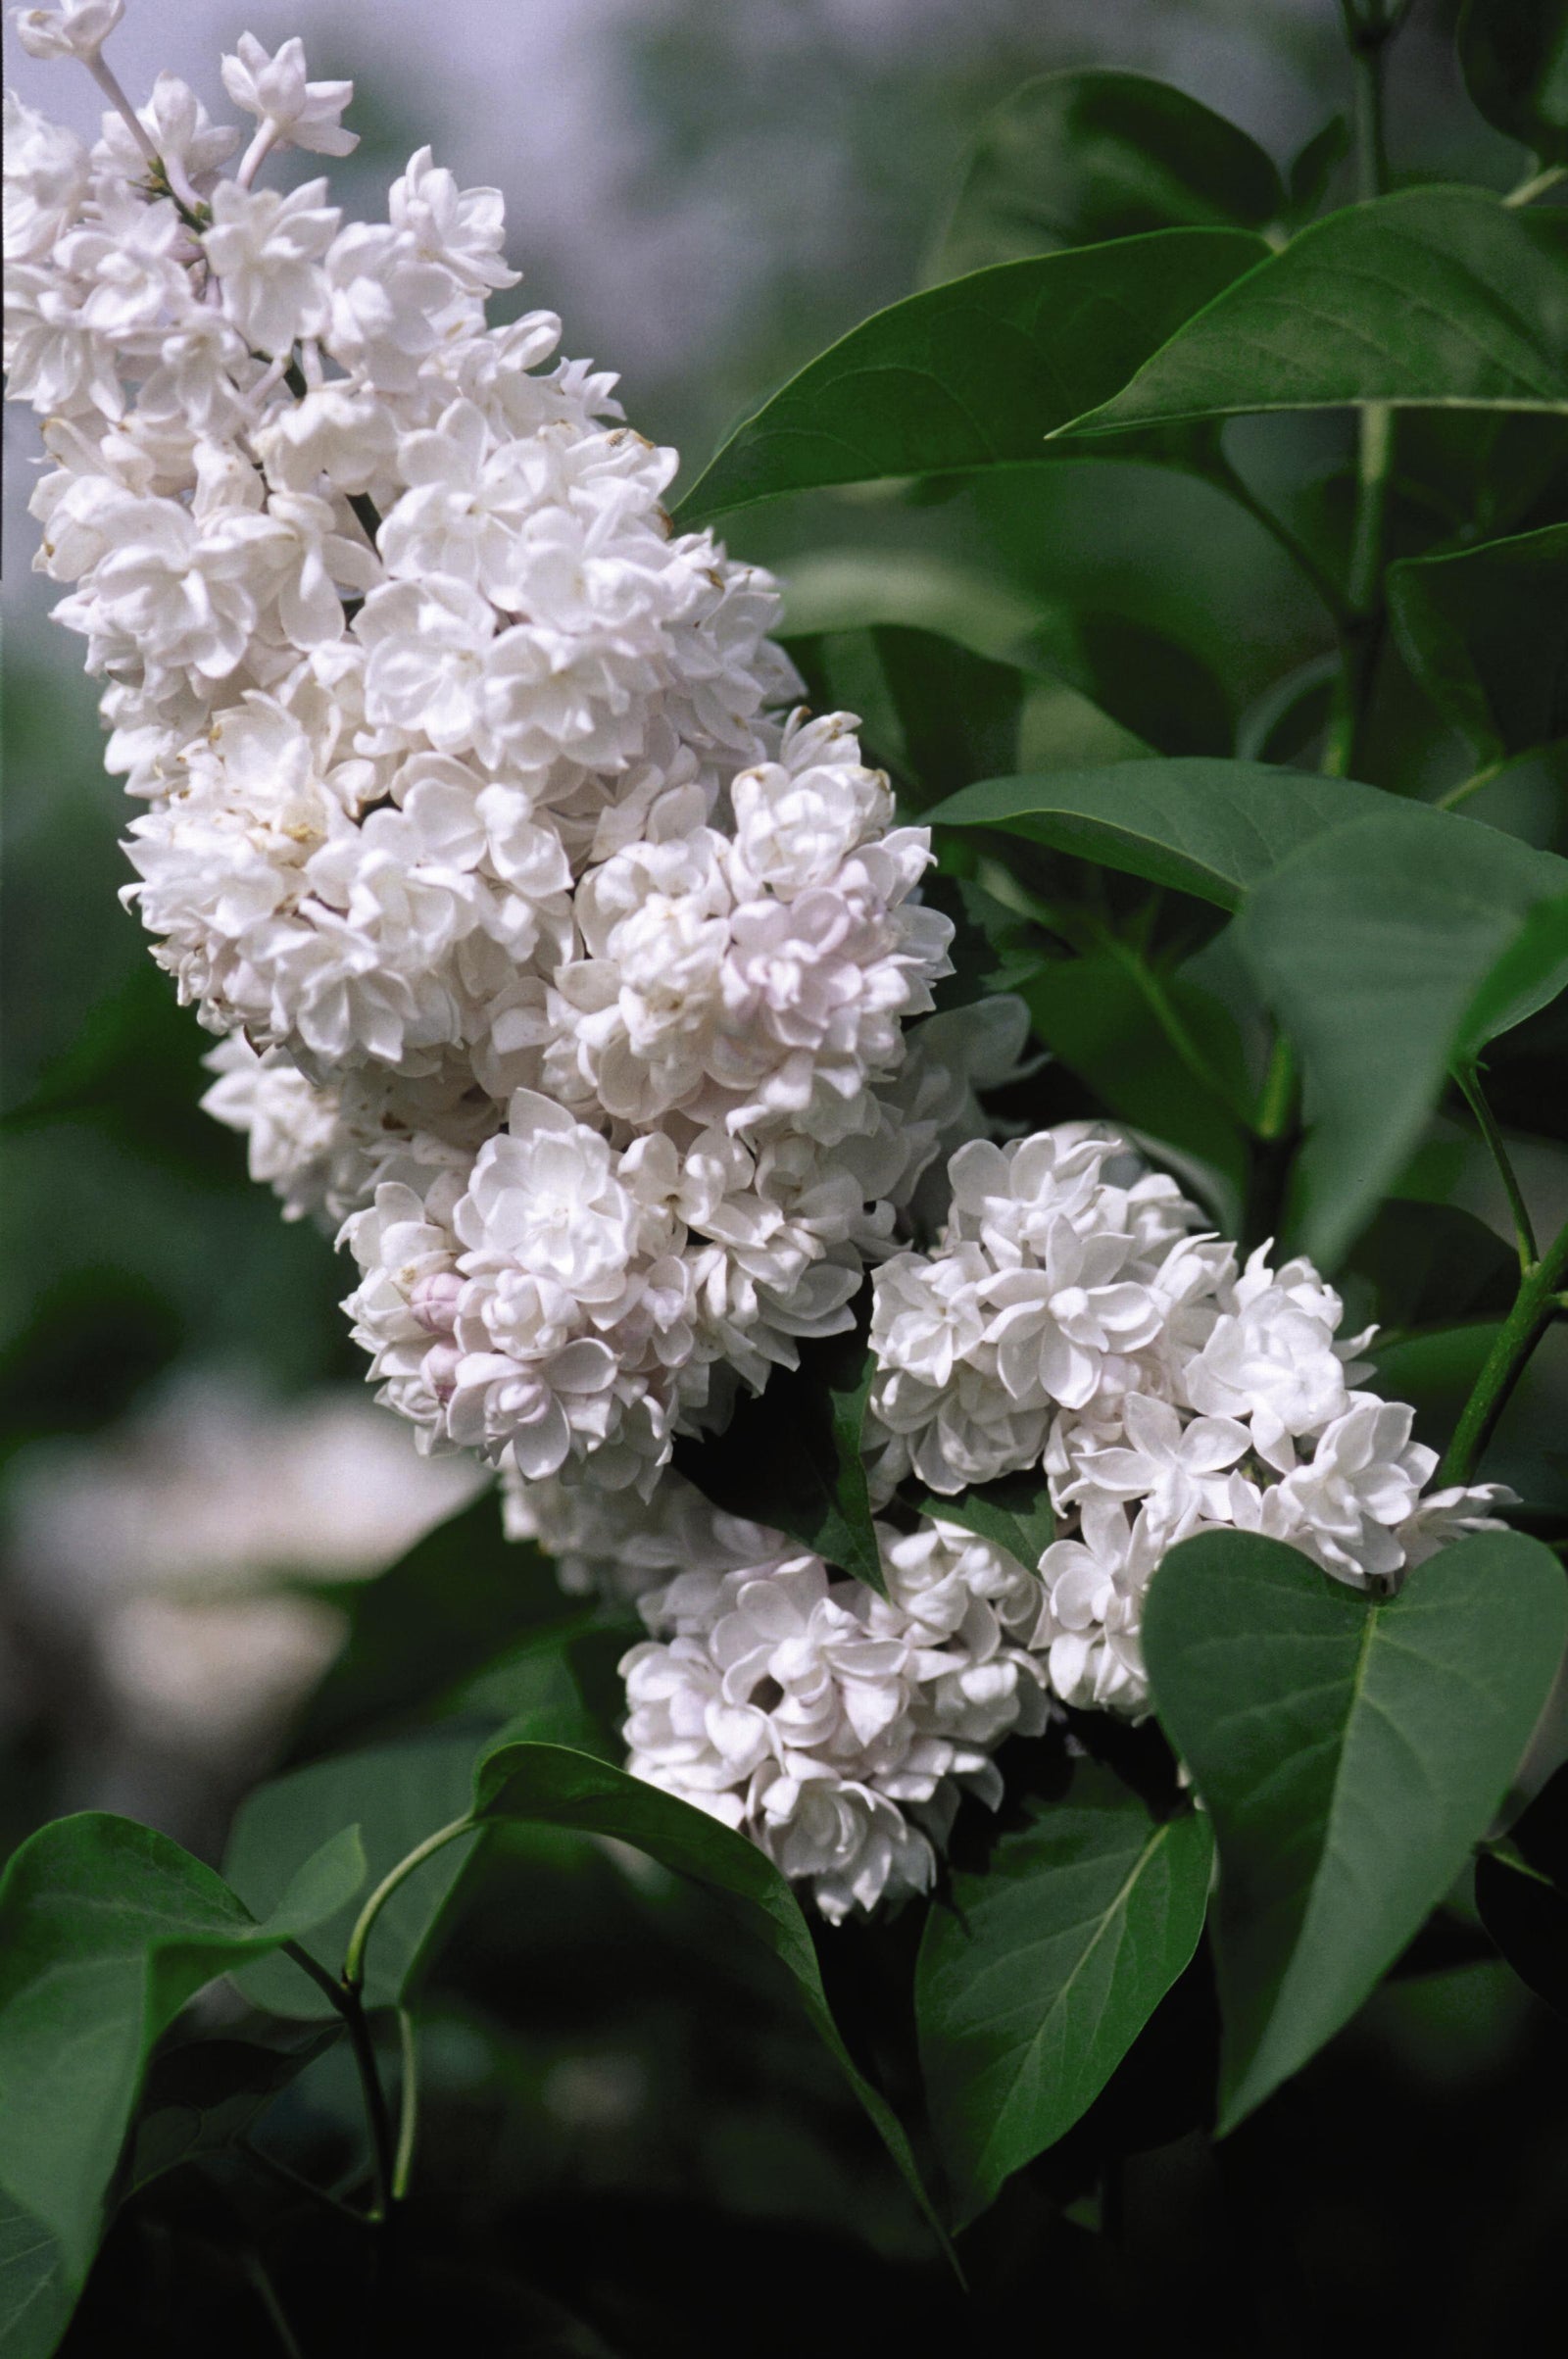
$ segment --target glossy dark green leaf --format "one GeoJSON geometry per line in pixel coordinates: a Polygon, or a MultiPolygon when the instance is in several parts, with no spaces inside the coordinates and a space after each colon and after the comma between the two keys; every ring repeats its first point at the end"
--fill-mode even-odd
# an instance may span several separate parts
{"type": "Polygon", "coordinates": [[[1396,1199],[1384,1204],[1349,1253],[1337,1282],[1348,1305],[1347,1326],[1353,1328],[1373,1320],[1384,1330],[1403,1332],[1449,1325],[1458,1320],[1501,1317],[1510,1309],[1518,1287],[1519,1265],[1515,1251],[1476,1216],[1452,1204],[1396,1199]]]}
{"type": "Polygon", "coordinates": [[[1389,570],[1390,608],[1407,662],[1445,717],[1469,740],[1478,764],[1516,755],[1568,735],[1568,525],[1557,524],[1445,556],[1401,561],[1389,570]]]}
{"type": "Polygon", "coordinates": [[[305,1757],[379,1735],[412,1718],[465,1675],[477,1670],[521,1632],[561,1620],[564,1603],[553,1565],[533,1548],[505,1539],[498,1496],[492,1489],[423,1537],[403,1558],[375,1581],[347,1584],[326,1592],[349,1619],[349,1641],[310,1701],[295,1739],[295,1752],[305,1757]]]}
{"type": "Polygon", "coordinates": [[[1568,222],[1509,210],[1478,190],[1437,187],[1407,191],[1345,209],[1314,223],[1189,320],[1122,390],[1070,427],[1075,439],[1215,417],[1379,401],[1418,407],[1490,407],[1555,412],[1568,411],[1568,222]]]}
{"type": "Polygon", "coordinates": [[[1129,945],[1066,960],[1052,960],[1021,986],[1036,1037],[1094,1092],[1108,1113],[1150,1137],[1204,1161],[1233,1193],[1245,1190],[1250,1162],[1243,1124],[1250,1089],[1238,1027],[1227,1009],[1184,975],[1157,971],[1129,945]],[[1176,1026],[1193,1058],[1201,1060],[1202,1079],[1172,1046],[1171,1027],[1176,1026]]]}
{"type": "Polygon", "coordinates": [[[1211,1916],[1222,2010],[1221,2131],[1233,2129],[1347,2021],[1441,1899],[1498,1808],[1557,1670],[1568,1630],[1568,1587],[1549,1550],[1516,1533],[1477,1534],[1438,1552],[1389,1600],[1369,1601],[1280,1543],[1229,1532],[1198,1536],[1173,1548],[1154,1576],[1146,1604],[1142,1637],[1158,1714],[1212,1818],[1221,1863],[1217,1909],[1211,1916]]]}
{"type": "Polygon", "coordinates": [[[1563,0],[1467,0],[1460,16],[1457,36],[1459,60],[1472,100],[1489,122],[1547,163],[1568,161],[1568,9],[1563,0]]]}
{"type": "MultiPolygon", "coordinates": [[[[327,1759],[271,1781],[251,1794],[237,1814],[224,1861],[224,1874],[236,1892],[257,1914],[270,1908],[300,1860],[332,1830],[350,1823],[360,1830],[371,1888],[427,1836],[465,1814],[474,1746],[472,1735],[429,1736],[327,1759]]],[[[399,2004],[420,1968],[429,1941],[472,1845],[464,1842],[449,1844],[410,1876],[382,1908],[369,1948],[365,1996],[371,2007],[399,2004]]],[[[234,1977],[253,2004],[293,2020],[321,2020],[333,2013],[330,2000],[310,1978],[285,1962],[265,1959],[234,1977]]],[[[335,1977],[359,1907],[352,1899],[317,1922],[302,1945],[335,1977]]]]}
{"type": "Polygon", "coordinates": [[[153,2045],[188,1999],[214,1978],[309,1935],[364,1886],[366,1860],[352,1828],[319,1848],[302,1846],[270,1908],[260,1920],[219,1876],[156,1831],[106,1814],[90,1813],[48,1824],[20,1847],[0,1881],[0,2319],[7,2320],[6,2359],[33,2359],[51,2351],[81,2288],[101,2232],[105,2202],[153,2045]]]}
{"type": "Polygon", "coordinates": [[[248,2135],[271,2102],[342,2035],[340,2024],[281,2045],[267,2045],[252,2040],[212,2039],[188,2040],[154,2057],[116,2192],[122,2202],[165,2172],[230,2149],[248,2135]]]}
{"type": "Polygon", "coordinates": [[[1313,838],[1387,806],[1381,791],[1344,780],[1227,760],[1174,759],[1156,762],[1123,762],[1098,768],[982,780],[923,814],[931,824],[998,829],[1200,897],[1232,910],[1262,878],[1313,838]]]}
{"type": "Polygon", "coordinates": [[[828,485],[1040,462],[1048,432],[1108,398],[1179,325],[1266,251],[1246,231],[1199,229],[1167,231],[997,267],[907,299],[872,317],[814,361],[736,430],[678,507],[677,522],[685,529],[775,494],[828,485]]]}
{"type": "Polygon", "coordinates": [[[884,2099],[857,2069],[834,2021],[807,1921],[788,1882],[757,1846],[694,1806],[610,1764],[554,1745],[513,1741],[506,1731],[481,1754],[474,1771],[474,1808],[485,1819],[523,1821],[612,1837],[643,1851],[665,1867],[706,1887],[729,1908],[738,1927],[771,1952],[786,1970],[813,2028],[837,2063],[939,2237],[943,2235],[902,2125],[884,2099]]]}
{"type": "Polygon", "coordinates": [[[1522,1980],[1559,2013],[1568,2014],[1568,1768],[1560,1768],[1512,1826],[1505,1842],[1483,1850],[1476,1864],[1476,1902],[1487,1930],[1522,1980]]]}
{"type": "Polygon", "coordinates": [[[1568,864],[1460,815],[1415,806],[1394,807],[1320,838],[1256,885],[1239,921],[1238,942],[1303,1062],[1307,1142],[1298,1162],[1295,1212],[1303,1249],[1325,1263],[1337,1262],[1415,1149],[1452,1061],[1552,999],[1568,978],[1568,864]]]}
{"type": "Polygon", "coordinates": [[[1030,1571],[1038,1570],[1041,1558],[1055,1537],[1055,1526],[1046,1479],[1027,1471],[968,1489],[954,1499],[925,1493],[914,1501],[922,1513],[954,1523],[1004,1551],[1030,1571]]]}
{"type": "Polygon", "coordinates": [[[1304,222],[1319,209],[1335,171],[1350,150],[1350,131],[1347,117],[1336,114],[1302,147],[1291,163],[1286,176],[1288,217],[1294,226],[1304,222]]]}
{"type": "Polygon", "coordinates": [[[883,1592],[884,1583],[859,1443],[874,1369],[861,1325],[852,1332],[803,1345],[798,1370],[775,1369],[761,1395],[743,1399],[721,1436],[676,1444],[675,1466],[718,1507],[784,1533],[839,1570],[883,1592]]]}
{"type": "Polygon", "coordinates": [[[1025,1802],[1021,1822],[992,1843],[983,1872],[957,1873],[927,1918],[916,1972],[916,2012],[927,2095],[960,2228],[986,2208],[1008,2176],[1057,2140],[1088,2109],[1194,1952],[1203,1925],[1212,1853],[1208,1821],[1191,1810],[1161,1822],[1111,1771],[1086,1760],[1075,1763],[1064,1795],[1025,1802]]]}
{"type": "Polygon", "coordinates": [[[1106,760],[1144,752],[1143,744],[1067,682],[1021,665],[997,662],[936,632],[882,622],[857,630],[784,636],[784,643],[802,673],[815,710],[851,709],[860,716],[860,739],[867,758],[891,770],[898,787],[901,806],[914,812],[979,777],[1013,770],[1048,753],[1053,740],[1075,742],[1090,734],[1102,741],[1106,760]],[[1068,719],[1060,710],[1064,702],[1076,709],[1068,719]]]}
{"type": "Polygon", "coordinates": [[[1258,228],[1278,216],[1285,198],[1272,161],[1245,132],[1183,91],[1143,75],[1092,69],[1048,74],[1027,82],[1004,99],[983,124],[965,163],[956,205],[925,273],[928,283],[949,280],[982,268],[1051,251],[1179,226],[1258,228]]]}

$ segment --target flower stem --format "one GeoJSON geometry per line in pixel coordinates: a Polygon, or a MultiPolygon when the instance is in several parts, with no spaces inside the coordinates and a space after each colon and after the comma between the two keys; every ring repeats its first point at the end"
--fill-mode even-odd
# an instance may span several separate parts
{"type": "Polygon", "coordinates": [[[418,2104],[418,2068],[416,2028],[412,2014],[401,2006],[398,2011],[402,2073],[398,2137],[391,2190],[394,2203],[406,2199],[411,2180],[417,2134],[418,2104]]]}
{"type": "Polygon", "coordinates": [[[1504,207],[1519,208],[1527,206],[1568,177],[1568,165],[1557,164],[1537,170],[1500,199],[1504,207]]]}
{"type": "Polygon", "coordinates": [[[1543,1335],[1557,1313],[1557,1295],[1568,1276],[1568,1227],[1567,1223],[1545,1253],[1527,1266],[1512,1309],[1499,1331],[1463,1410],[1439,1471],[1439,1481],[1446,1484],[1467,1483],[1472,1477],[1499,1418],[1543,1335]]]}
{"type": "Polygon", "coordinates": [[[390,2206],[394,2152],[390,2118],[374,2053],[373,2041],[358,1985],[335,1979],[298,1942],[285,1941],[281,1948],[318,1984],[345,2024],[360,2084],[370,2137],[374,2202],[368,2217],[373,2225],[385,2221],[390,2206]]]}
{"type": "Polygon", "coordinates": [[[388,1872],[367,1900],[352,1931],[345,1953],[341,1979],[342,1989],[357,1995],[364,1985],[366,1948],[375,1920],[389,1898],[419,1866],[450,1843],[476,1830],[476,1823],[470,1813],[441,1828],[425,1839],[388,1872]]]}
{"type": "Polygon", "coordinates": [[[1498,775],[1505,765],[1504,760],[1500,758],[1482,766],[1434,799],[1434,808],[1446,810],[1455,809],[1498,775]]]}
{"type": "MultiPolygon", "coordinates": [[[[1326,773],[1346,777],[1353,772],[1383,637],[1382,584],[1385,517],[1393,449],[1393,411],[1387,402],[1371,401],[1359,405],[1357,494],[1346,597],[1348,614],[1341,628],[1342,669],[1322,763],[1326,773]]],[[[1389,173],[1385,134],[1384,73],[1386,51],[1409,12],[1404,0],[1386,7],[1381,0],[1340,0],[1353,70],[1354,129],[1358,197],[1366,202],[1387,192],[1389,173]]]]}
{"type": "Polygon", "coordinates": [[[1481,1086],[1478,1067],[1471,1063],[1457,1067],[1454,1076],[1473,1113],[1499,1175],[1510,1207],[1522,1275],[1527,1275],[1540,1258],[1529,1212],[1499,1130],[1481,1086]]]}

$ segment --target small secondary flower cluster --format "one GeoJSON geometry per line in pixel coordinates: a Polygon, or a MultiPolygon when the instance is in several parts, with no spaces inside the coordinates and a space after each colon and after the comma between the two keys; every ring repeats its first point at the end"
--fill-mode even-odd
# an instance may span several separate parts
{"type": "Polygon", "coordinates": [[[344,155],[350,83],[311,82],[298,40],[270,55],[249,34],[221,65],[228,99],[257,125],[232,175],[220,171],[242,143],[169,74],[137,114],[101,54],[123,0],[71,0],[18,16],[24,47],[86,64],[112,102],[96,146],[7,99],[8,389],[39,410],[53,466],[33,494],[46,572],[76,585],[56,610],[103,678],[110,763],[148,808],[129,829],[133,899],[183,997],[223,1039],[210,1109],[250,1136],[254,1167],[295,1211],[342,1222],[363,1275],[349,1307],[386,1397],[433,1443],[468,1445],[537,1477],[594,1458],[597,1481],[649,1483],[682,1424],[721,1419],[734,1393],[834,1328],[940,1145],[973,1127],[973,1106],[932,1030],[906,1063],[904,1024],[930,1011],[952,927],[917,899],[929,835],[896,824],[886,778],[862,764],[850,716],[790,713],[800,682],[767,634],[780,610],[773,583],[700,533],[675,535],[660,504],[676,460],[620,424],[610,377],[553,356],[560,322],[541,312],[491,328],[486,298],[510,285],[499,191],[463,188],[421,149],[392,188],[384,223],[345,222],[320,177],[281,194],[253,184],[266,158],[288,148],[344,155]]]}
{"type": "Polygon", "coordinates": [[[779,1536],[718,1515],[671,1474],[647,1508],[537,1485],[510,1500],[512,1528],[555,1549],[570,1586],[638,1604],[652,1636],[625,1657],[631,1767],[751,1835],[789,1875],[809,1880],[828,1917],[926,1887],[961,1790],[999,1798],[994,1750],[1008,1735],[1036,1733],[1064,1704],[1141,1717],[1150,1702],[1138,1638],[1147,1585],[1168,1548],[1201,1530],[1241,1528],[1291,1543],[1348,1584],[1390,1584],[1447,1541],[1486,1525],[1498,1486],[1427,1492],[1437,1455],[1411,1440],[1412,1411],[1356,1388],[1369,1334],[1341,1340],[1342,1302],[1304,1259],[1273,1268],[1263,1248],[1241,1266],[1168,1178],[1147,1171],[1107,1130],[1073,1123],[1002,1147],[972,1140],[950,1159],[951,1216],[935,1251],[887,1258],[875,1273],[871,1346],[876,1364],[866,1427],[887,1597],[835,1575],[779,1536]],[[943,1518],[931,1498],[1033,1469],[1050,1496],[1058,1535],[1029,1566],[943,1518]],[[897,1486],[913,1476],[924,1512],[899,1502],[897,1486]]]}

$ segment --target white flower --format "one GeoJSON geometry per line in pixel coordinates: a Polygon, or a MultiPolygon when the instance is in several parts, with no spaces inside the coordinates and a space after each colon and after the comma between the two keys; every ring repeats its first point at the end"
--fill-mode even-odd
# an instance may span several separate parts
{"type": "Polygon", "coordinates": [[[519,1091],[511,1102],[508,1130],[481,1149],[466,1197],[454,1212],[454,1227],[468,1252],[468,1267],[514,1265],[584,1303],[611,1304],[620,1298],[639,1233],[640,1208],[614,1175],[613,1156],[604,1140],[544,1099],[519,1091]]]}
{"type": "Polygon", "coordinates": [[[1053,1689],[1065,1702],[1082,1707],[1112,1708],[1136,1717],[1147,1709],[1148,1693],[1139,1641],[1143,1596],[1165,1548],[1145,1513],[1132,1520],[1123,1504],[1101,1496],[1085,1502],[1080,1536],[1055,1542],[1045,1552],[1040,1570],[1047,1601],[1033,1644],[1045,1654],[1053,1689]]]}
{"type": "Polygon", "coordinates": [[[1152,1526],[1167,1539],[1200,1515],[1222,1518],[1227,1489],[1225,1473],[1249,1448],[1249,1431],[1231,1418],[1198,1417],[1184,1425],[1175,1407],[1150,1395],[1128,1394],[1122,1403],[1122,1440],[1120,1446],[1090,1446],[1077,1460],[1080,1470],[1063,1497],[1086,1499],[1097,1493],[1120,1500],[1144,1499],[1152,1526]]]}
{"type": "Polygon", "coordinates": [[[63,232],[77,220],[89,186],[88,153],[74,133],[22,103],[9,89],[4,95],[4,250],[8,262],[21,262],[49,256],[63,232]]]}
{"type": "Polygon", "coordinates": [[[337,232],[340,215],[324,201],[328,183],[318,178],[282,195],[270,190],[251,191],[220,181],[212,195],[213,221],[201,240],[221,291],[224,310],[252,345],[267,354],[287,355],[297,340],[320,334],[327,317],[327,288],[321,263],[337,232]]]}
{"type": "Polygon", "coordinates": [[[220,67],[224,87],[232,103],[258,120],[270,136],[270,143],[341,158],[358,146],[358,135],[343,128],[338,119],[354,97],[352,81],[308,81],[303,43],[296,37],[284,41],[272,57],[252,33],[240,34],[236,54],[224,54],[220,67]]]}
{"type": "Polygon", "coordinates": [[[74,57],[89,65],[96,63],[104,42],[119,24],[124,14],[124,0],[62,0],[58,9],[19,9],[12,12],[18,37],[26,54],[41,60],[74,57]]]}
{"type": "MultiPolygon", "coordinates": [[[[198,193],[208,187],[219,167],[230,157],[239,143],[239,133],[232,126],[212,124],[200,100],[182,79],[163,71],[156,77],[151,100],[136,112],[164,168],[178,172],[198,193]]],[[[146,155],[118,110],[104,113],[100,142],[94,153],[94,163],[106,164],[130,182],[141,179],[147,170],[146,155]]]]}
{"type": "Polygon", "coordinates": [[[1267,1270],[1266,1248],[1259,1248],[1235,1288],[1235,1307],[1222,1315],[1184,1374],[1185,1400],[1202,1413],[1248,1420],[1257,1454],[1284,1473],[1295,1464],[1294,1440],[1319,1431],[1343,1410],[1348,1400],[1345,1363],[1334,1348],[1341,1310],[1338,1299],[1303,1262],[1294,1262],[1275,1274],[1267,1270]]]}

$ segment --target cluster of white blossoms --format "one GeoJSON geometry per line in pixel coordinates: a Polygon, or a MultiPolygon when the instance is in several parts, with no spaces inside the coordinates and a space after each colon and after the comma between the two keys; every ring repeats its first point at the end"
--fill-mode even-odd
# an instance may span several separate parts
{"type": "Polygon", "coordinates": [[[434,1445],[471,1447],[535,1478],[593,1462],[596,1482],[650,1484],[680,1429],[723,1420],[734,1393],[850,1320],[849,1302],[941,1148],[973,1127],[973,1101],[955,1075],[984,1069],[1014,1018],[1004,1011],[904,1038],[948,967],[949,921],[918,901],[928,831],[897,825],[887,779],[862,763],[850,715],[808,716],[790,662],[766,637],[780,611],[774,583],[699,533],[675,535],[660,503],[677,463],[622,424],[610,377],[554,356],[560,323],[545,313],[490,327],[486,299],[511,285],[499,191],[463,188],[421,149],[391,188],[385,222],[345,221],[320,177],[279,194],[255,178],[283,150],[346,154],[348,83],[311,81],[298,40],[270,55],[248,33],[221,65],[225,94],[251,131],[212,123],[189,87],[165,74],[138,114],[102,56],[123,0],[74,0],[17,16],[23,47],[87,65],[112,104],[95,146],[8,98],[5,201],[9,393],[38,410],[52,466],[33,494],[45,572],[74,586],[55,611],[103,681],[110,762],[146,809],[128,829],[133,900],[183,998],[221,1038],[210,1108],[250,1137],[253,1169],[296,1211],[339,1224],[363,1274],[348,1308],[387,1399],[434,1445]]]}
{"type": "Polygon", "coordinates": [[[898,1253],[875,1270],[870,1339],[875,1367],[866,1425],[885,1597],[774,1534],[717,1512],[676,1474],[664,1475],[650,1503],[548,1483],[514,1487],[509,1526],[554,1552],[571,1589],[637,1605],[651,1635],[624,1657],[631,1768],[755,1839],[789,1876],[808,1881],[828,1918],[928,1887],[960,1792],[1000,1799],[996,1747],[1074,1705],[1142,1718],[1150,1703],[1139,1640],[1144,1594],[1167,1549],[1201,1530],[1244,1529],[1290,1543],[1348,1584],[1384,1587],[1461,1533],[1488,1527],[1499,1486],[1427,1491],[1437,1453],[1411,1440],[1412,1410],[1355,1388],[1370,1333],[1342,1340],[1342,1302],[1304,1259],[1273,1268],[1263,1248],[1239,1266],[1168,1177],[1148,1171],[1109,1130],[1078,1122],[1000,1147],[972,1139],[950,1159],[951,1213],[935,1251],[898,1253]],[[941,1516],[938,1500],[1002,1477],[1036,1474],[1058,1535],[1030,1565],[941,1516]]]}
{"type": "Polygon", "coordinates": [[[46,572],[74,586],[57,610],[103,680],[110,762],[144,806],[126,845],[156,955],[220,1042],[208,1100],[292,1214],[340,1228],[362,1274],[347,1306],[376,1379],[427,1447],[466,1447],[504,1470],[511,1528],[557,1552],[569,1587],[638,1603],[650,1636],[625,1657],[631,1767],[751,1836],[833,1916],[926,1885],[960,1791],[998,1798],[997,1746],[1069,1705],[1147,1710],[1138,1627],[1149,1578],[1174,1542],[1221,1526],[1287,1540],[1346,1581],[1382,1584],[1486,1515],[1494,1491],[1423,1493],[1435,1467],[1405,1409],[1364,1392],[1338,1298],[1305,1262],[1238,1261],[1175,1189],[1091,1125],[992,1145],[975,1092],[1016,1066],[1024,1010],[1005,999],[932,1014],[953,929],[918,898],[929,835],[897,822],[887,779],[861,762],[852,716],[800,710],[773,583],[661,509],[676,462],[620,423],[610,377],[554,357],[560,322],[540,313],[492,328],[486,299],[510,285],[498,191],[463,188],[421,149],[391,189],[385,222],[345,222],[320,177],[281,194],[254,182],[277,152],[347,153],[346,83],[311,82],[297,40],[270,55],[248,34],[221,66],[225,93],[254,130],[218,126],[171,74],[135,113],[101,55],[123,0],[68,0],[18,18],[24,48],[84,63],[111,103],[94,147],[8,99],[5,177],[10,391],[39,411],[52,467],[33,494],[46,572]],[[708,1503],[666,1468],[676,1436],[716,1426],[809,1339],[849,1329],[867,1269],[874,1273],[869,1442],[886,1597],[708,1503]],[[932,1511],[932,1499],[1032,1469],[1048,1487],[1059,1537],[1027,1565],[932,1511]]]}
{"type": "Polygon", "coordinates": [[[1145,1170],[1108,1129],[1075,1122],[1002,1147],[974,1139],[951,1158],[951,1214],[935,1252],[898,1253],[875,1272],[871,1339],[876,1364],[865,1434],[884,1492],[910,1474],[937,1495],[1038,1467],[1047,1481],[1059,1535],[1040,1559],[1041,1613],[1029,1645],[1045,1656],[1052,1691],[1066,1703],[1141,1714],[1149,1705],[1139,1639],[1143,1594],[1166,1550],[1199,1531],[1232,1527],[1288,1543],[1350,1585],[1385,1588],[1446,1542],[1486,1524],[1488,1510],[1508,1495],[1495,1485],[1426,1492],[1438,1453],[1411,1440],[1413,1410],[1357,1388],[1373,1330],[1342,1339],[1342,1300],[1303,1257],[1273,1267],[1265,1245],[1239,1266],[1235,1248],[1202,1231],[1202,1216],[1168,1177],[1145,1170]]]}

